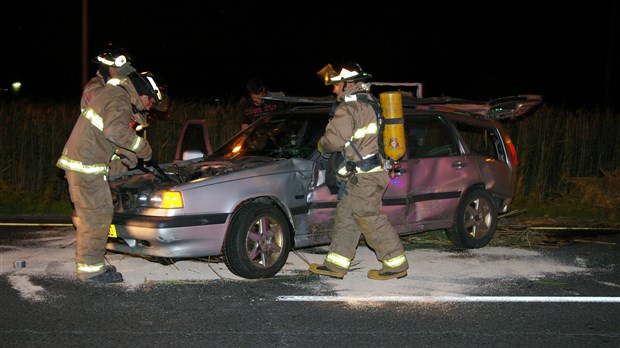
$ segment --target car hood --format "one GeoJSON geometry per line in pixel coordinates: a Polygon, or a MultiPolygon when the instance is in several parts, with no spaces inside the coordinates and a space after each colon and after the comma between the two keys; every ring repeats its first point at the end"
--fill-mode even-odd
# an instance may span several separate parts
{"type": "Polygon", "coordinates": [[[269,157],[251,156],[244,156],[231,159],[224,157],[208,157],[203,160],[191,160],[160,165],[155,164],[148,167],[140,166],[128,172],[110,178],[110,186],[119,190],[128,189],[172,189],[176,190],[207,185],[211,185],[224,182],[285,172],[307,172],[313,170],[314,162],[300,158],[284,159],[278,159],[269,157]]]}

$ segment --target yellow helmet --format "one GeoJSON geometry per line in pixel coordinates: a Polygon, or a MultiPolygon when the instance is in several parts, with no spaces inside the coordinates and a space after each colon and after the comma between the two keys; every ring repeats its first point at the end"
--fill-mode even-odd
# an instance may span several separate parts
{"type": "Polygon", "coordinates": [[[372,77],[370,74],[365,73],[357,62],[349,61],[338,66],[337,70],[333,68],[332,64],[328,64],[317,73],[323,80],[326,85],[331,85],[337,82],[349,82],[366,81],[372,77]]]}

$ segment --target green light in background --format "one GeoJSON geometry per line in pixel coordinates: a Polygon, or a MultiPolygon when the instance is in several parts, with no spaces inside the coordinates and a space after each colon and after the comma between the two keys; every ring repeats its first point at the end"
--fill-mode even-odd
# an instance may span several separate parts
{"type": "Polygon", "coordinates": [[[17,81],[12,83],[11,87],[14,93],[18,93],[22,86],[21,82],[17,81]]]}

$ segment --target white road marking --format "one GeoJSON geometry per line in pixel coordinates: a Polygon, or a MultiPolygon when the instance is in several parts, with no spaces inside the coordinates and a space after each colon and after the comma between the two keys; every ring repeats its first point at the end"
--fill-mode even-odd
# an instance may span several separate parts
{"type": "Polygon", "coordinates": [[[620,303],[620,297],[589,297],[585,296],[581,297],[577,296],[570,297],[542,296],[464,296],[461,297],[457,296],[372,296],[368,297],[360,296],[278,296],[275,300],[281,301],[316,302],[577,302],[600,303],[620,303]]]}

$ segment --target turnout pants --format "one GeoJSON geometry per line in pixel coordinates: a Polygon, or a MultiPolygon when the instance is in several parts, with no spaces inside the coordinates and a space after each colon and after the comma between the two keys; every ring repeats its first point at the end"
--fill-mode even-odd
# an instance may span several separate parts
{"type": "MultiPolygon", "coordinates": [[[[334,228],[330,247],[330,251],[352,260],[355,256],[357,247],[359,243],[360,235],[363,235],[366,242],[375,252],[378,259],[382,262],[398,256],[405,252],[399,236],[394,228],[388,220],[386,214],[382,212],[382,196],[388,184],[388,173],[381,171],[369,173],[357,174],[358,181],[356,185],[349,180],[346,185],[346,192],[337,204],[334,228]]],[[[397,268],[401,270],[408,270],[408,264],[406,263],[397,268]]]]}
{"type": "Polygon", "coordinates": [[[77,276],[81,279],[87,279],[104,272],[105,261],[104,256],[108,233],[113,216],[113,205],[109,185],[104,174],[88,174],[66,171],[66,175],[70,196],[75,208],[75,213],[72,220],[76,230],[76,254],[77,276]]]}

